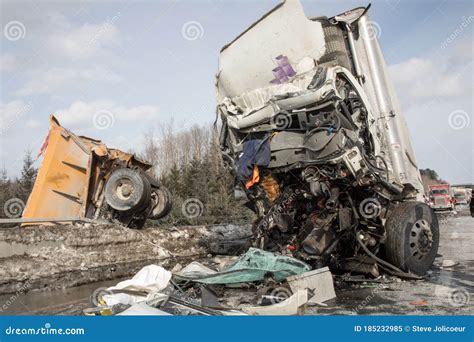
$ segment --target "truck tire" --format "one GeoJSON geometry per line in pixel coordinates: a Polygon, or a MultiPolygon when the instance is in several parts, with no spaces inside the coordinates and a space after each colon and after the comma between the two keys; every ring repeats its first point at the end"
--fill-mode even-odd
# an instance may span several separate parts
{"type": "Polygon", "coordinates": [[[105,188],[105,199],[108,205],[117,211],[126,212],[137,212],[143,210],[149,202],[151,194],[151,186],[146,176],[142,175],[140,171],[128,168],[120,168],[113,172],[107,182],[105,188]]]}
{"type": "Polygon", "coordinates": [[[387,237],[385,244],[385,254],[388,261],[405,272],[412,272],[418,275],[422,275],[426,273],[431,266],[437,254],[439,243],[439,229],[438,220],[433,210],[426,203],[410,201],[399,204],[390,212],[385,226],[387,237]]]}
{"type": "Polygon", "coordinates": [[[169,190],[163,186],[159,186],[161,188],[152,190],[152,196],[156,202],[150,215],[150,219],[160,219],[168,215],[172,208],[172,196],[169,190]]]}

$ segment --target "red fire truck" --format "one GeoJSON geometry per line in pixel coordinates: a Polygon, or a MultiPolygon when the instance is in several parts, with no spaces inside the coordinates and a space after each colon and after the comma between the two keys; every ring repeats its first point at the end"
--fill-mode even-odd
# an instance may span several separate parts
{"type": "Polygon", "coordinates": [[[454,201],[453,192],[449,184],[437,184],[429,186],[429,192],[430,206],[435,210],[454,210],[454,201]]]}

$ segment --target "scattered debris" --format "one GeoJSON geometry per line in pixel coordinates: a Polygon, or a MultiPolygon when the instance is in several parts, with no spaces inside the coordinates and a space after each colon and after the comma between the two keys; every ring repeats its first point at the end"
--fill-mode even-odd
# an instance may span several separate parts
{"type": "Polygon", "coordinates": [[[203,239],[204,246],[206,246],[210,253],[218,255],[240,255],[246,251],[251,247],[254,237],[251,224],[248,224],[239,226],[230,224],[225,225],[215,225],[209,227],[209,235],[203,239]]]}
{"type": "Polygon", "coordinates": [[[202,286],[201,289],[201,305],[205,307],[220,309],[224,308],[219,302],[217,294],[209,287],[207,286],[202,286]]]}
{"type": "Polygon", "coordinates": [[[171,314],[162,310],[152,307],[143,303],[136,303],[138,304],[134,304],[125,310],[117,314],[119,316],[170,316],[171,314]]]}
{"type": "Polygon", "coordinates": [[[187,278],[194,279],[207,276],[216,274],[217,272],[205,266],[198,262],[194,261],[193,262],[186,266],[181,270],[177,272],[173,273],[176,275],[183,278],[187,278]]]}
{"type": "Polygon", "coordinates": [[[452,260],[443,260],[440,266],[440,267],[444,269],[449,268],[455,267],[455,266],[459,265],[459,262],[452,260]]]}
{"type": "Polygon", "coordinates": [[[209,284],[227,284],[262,281],[266,278],[271,277],[277,281],[283,280],[288,276],[300,274],[311,269],[310,266],[301,261],[293,258],[272,253],[254,248],[250,248],[245,254],[241,256],[238,260],[221,271],[211,274],[202,274],[194,276],[182,276],[182,271],[178,276],[184,279],[209,284]]]}
{"type": "Polygon", "coordinates": [[[313,302],[318,303],[335,297],[331,274],[327,268],[310,272],[310,267],[299,260],[286,256],[264,251],[255,248],[251,248],[234,262],[219,270],[215,270],[196,261],[192,262],[173,274],[158,265],[150,265],[143,268],[131,278],[106,289],[98,289],[93,293],[92,303],[99,308],[85,310],[83,314],[110,315],[126,309],[124,314],[159,314],[163,311],[169,314],[228,315],[239,314],[274,315],[296,315],[302,306],[307,303],[309,292],[313,302]],[[226,305],[226,290],[239,288],[254,292],[255,301],[235,300],[232,305],[226,305]]]}
{"type": "Polygon", "coordinates": [[[298,290],[291,296],[283,301],[272,305],[262,306],[243,307],[242,311],[250,315],[269,315],[273,316],[282,315],[296,315],[300,312],[300,308],[307,303],[308,299],[308,292],[305,288],[304,290],[298,290]]]}
{"type": "Polygon", "coordinates": [[[167,287],[172,275],[172,273],[157,265],[150,265],[141,269],[134,277],[129,280],[122,281],[115,286],[111,287],[105,291],[109,293],[103,296],[105,303],[110,306],[118,304],[132,305],[138,303],[147,299],[146,295],[155,293],[161,291],[167,287]],[[140,295],[133,294],[140,291],[140,295]]]}
{"type": "Polygon", "coordinates": [[[415,300],[410,302],[411,305],[420,306],[424,306],[428,305],[428,301],[424,299],[419,299],[421,300],[415,300]]]}
{"type": "Polygon", "coordinates": [[[304,289],[308,290],[309,297],[308,302],[310,304],[320,304],[336,297],[332,276],[327,266],[323,268],[307,272],[300,275],[292,276],[287,278],[288,283],[294,294],[299,290],[304,289]]]}

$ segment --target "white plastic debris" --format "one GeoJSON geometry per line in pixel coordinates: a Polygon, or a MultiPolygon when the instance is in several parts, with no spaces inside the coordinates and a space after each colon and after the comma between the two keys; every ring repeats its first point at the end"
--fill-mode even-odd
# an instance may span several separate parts
{"type": "Polygon", "coordinates": [[[292,296],[281,302],[272,305],[264,306],[243,307],[242,310],[245,313],[251,315],[266,315],[277,316],[282,315],[286,316],[293,315],[297,315],[299,312],[299,308],[307,303],[308,299],[308,291],[305,289],[296,291],[292,296]]]}
{"type": "Polygon", "coordinates": [[[171,316],[171,314],[145,304],[146,303],[139,303],[133,305],[129,308],[118,314],[116,315],[119,316],[171,316]]]}
{"type": "Polygon", "coordinates": [[[198,262],[194,261],[193,261],[178,272],[175,272],[175,274],[180,275],[185,277],[189,277],[202,276],[214,274],[217,272],[205,266],[198,262]]]}
{"type": "Polygon", "coordinates": [[[449,268],[459,265],[459,262],[453,260],[449,260],[445,259],[446,260],[443,260],[441,264],[441,268],[449,268]]]}
{"type": "Polygon", "coordinates": [[[336,297],[331,273],[328,267],[324,267],[319,269],[311,271],[298,275],[288,277],[287,280],[292,291],[295,292],[302,289],[307,289],[310,297],[308,302],[312,304],[321,304],[326,301],[336,297]]]}
{"type": "Polygon", "coordinates": [[[107,291],[119,290],[143,292],[143,295],[123,293],[112,293],[103,296],[103,300],[110,306],[120,304],[132,305],[146,300],[148,294],[159,292],[167,287],[171,278],[172,273],[160,266],[154,265],[148,265],[135,274],[133,278],[121,282],[114,286],[107,289],[107,291]]]}

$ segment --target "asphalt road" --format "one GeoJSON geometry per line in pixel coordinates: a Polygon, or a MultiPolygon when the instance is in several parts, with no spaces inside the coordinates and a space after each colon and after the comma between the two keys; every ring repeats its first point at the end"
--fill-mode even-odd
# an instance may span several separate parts
{"type": "Polygon", "coordinates": [[[408,314],[417,315],[470,315],[474,313],[474,218],[470,216],[468,211],[459,211],[457,215],[447,214],[438,214],[440,225],[440,245],[437,258],[426,279],[418,281],[406,281],[399,279],[387,279],[382,283],[369,282],[346,285],[336,290],[337,298],[326,303],[327,307],[312,308],[309,312],[315,314],[336,314],[340,315],[355,314],[371,314],[384,315],[397,314],[404,315],[408,314]],[[454,264],[456,265],[451,267],[443,267],[443,263],[447,266],[454,264]]]}
{"type": "MultiPolygon", "coordinates": [[[[385,277],[376,282],[360,282],[356,283],[336,282],[336,290],[337,298],[327,302],[327,306],[308,307],[304,313],[315,315],[397,314],[432,315],[471,315],[474,311],[473,299],[474,295],[474,247],[474,219],[466,211],[453,215],[440,214],[440,243],[439,254],[429,274],[424,280],[416,281],[406,281],[396,278],[385,277]]],[[[5,303],[9,303],[0,314],[51,315],[76,315],[81,313],[83,309],[89,307],[89,295],[97,288],[116,284],[118,279],[106,282],[96,283],[61,290],[45,291],[33,291],[26,293],[4,295],[0,296],[0,310],[5,303]]]]}

